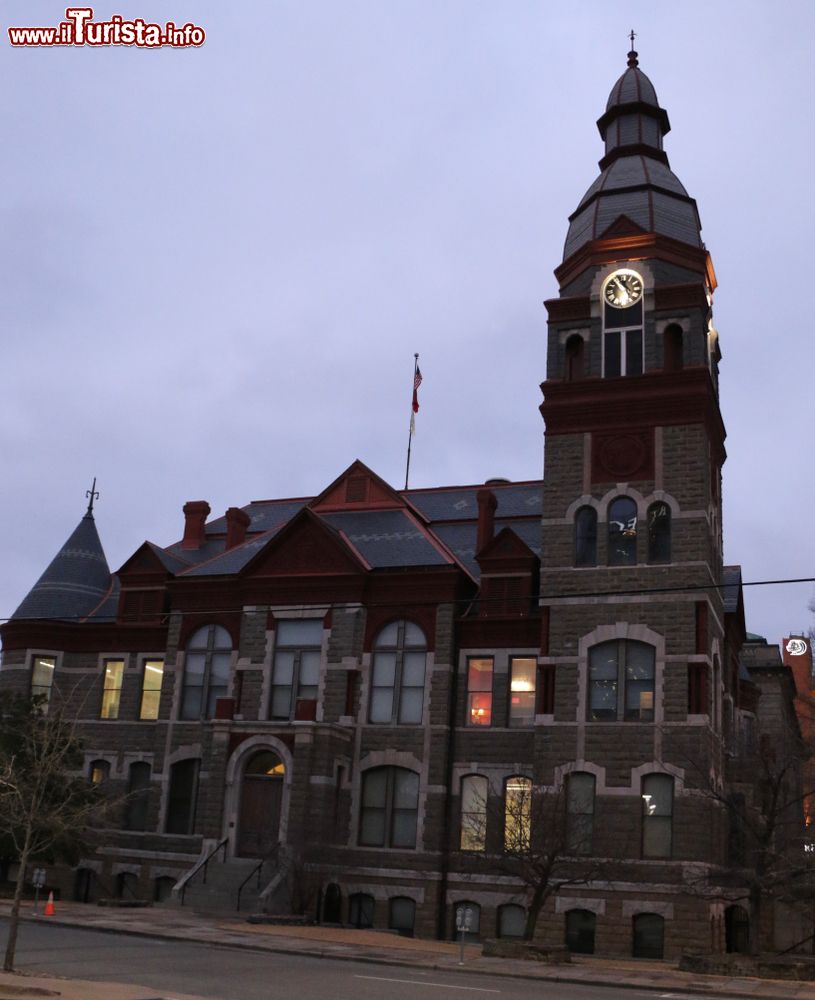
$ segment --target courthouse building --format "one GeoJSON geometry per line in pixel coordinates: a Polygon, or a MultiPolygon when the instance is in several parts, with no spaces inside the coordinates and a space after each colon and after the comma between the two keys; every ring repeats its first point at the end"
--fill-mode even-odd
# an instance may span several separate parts
{"type": "Polygon", "coordinates": [[[675,956],[681,949],[724,949],[727,904],[688,889],[689,879],[727,864],[727,816],[701,789],[710,774],[724,782],[728,760],[753,730],[760,689],[738,661],[745,633],[739,568],[722,566],[721,478],[725,435],[718,394],[720,347],[711,312],[716,279],[695,202],[672,171],[663,145],[669,119],[633,51],[597,123],[604,146],[597,177],[572,213],[550,300],[542,410],[546,437],[544,480],[396,490],[358,460],[313,498],[271,499],[214,513],[204,500],[185,504],[178,541],[165,547],[145,541],[115,574],[109,571],[91,508],[3,630],[2,687],[43,694],[79,716],[88,778],[131,793],[114,828],[97,832],[96,851],[57,877],[64,895],[87,900],[117,894],[233,909],[268,909],[303,908],[328,920],[449,938],[461,903],[470,907],[474,936],[522,935],[531,894],[502,864],[503,848],[548,809],[563,811],[565,855],[598,874],[553,893],[537,924],[539,939],[597,953],[675,956]],[[210,857],[206,885],[199,864],[210,857]]]}

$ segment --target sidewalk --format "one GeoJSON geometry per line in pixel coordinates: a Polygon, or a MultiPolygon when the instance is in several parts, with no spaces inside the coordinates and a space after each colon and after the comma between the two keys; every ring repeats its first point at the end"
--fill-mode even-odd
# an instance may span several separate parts
{"type": "MultiPolygon", "coordinates": [[[[24,909],[24,918],[99,931],[113,931],[158,938],[200,942],[254,950],[375,963],[505,976],[547,982],[602,985],[737,998],[761,998],[765,1000],[815,1000],[815,985],[777,980],[699,976],[681,972],[667,963],[642,960],[623,960],[576,956],[571,964],[554,966],[504,959],[481,957],[478,944],[465,947],[465,966],[459,967],[459,947],[456,943],[404,938],[387,932],[333,927],[287,927],[247,924],[245,918],[197,914],[184,908],[117,909],[59,901],[56,917],[34,917],[29,908],[24,909]]],[[[159,998],[154,990],[139,987],[13,975],[0,973],[0,999],[43,996],[49,994],[12,992],[12,988],[33,988],[49,990],[64,1000],[207,1000],[173,992],[159,998]]],[[[0,900],[0,916],[8,915],[9,903],[0,900]]]]}

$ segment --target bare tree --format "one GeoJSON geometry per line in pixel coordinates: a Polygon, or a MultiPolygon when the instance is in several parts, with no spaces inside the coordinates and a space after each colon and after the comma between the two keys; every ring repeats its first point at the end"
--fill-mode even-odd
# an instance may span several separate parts
{"type": "Polygon", "coordinates": [[[688,759],[688,773],[693,775],[698,791],[721,806],[727,818],[728,834],[724,864],[691,880],[688,887],[704,896],[721,898],[731,904],[742,904],[749,915],[748,950],[753,957],[760,953],[762,920],[767,906],[774,902],[810,909],[815,898],[815,866],[807,842],[804,806],[815,792],[802,781],[802,765],[810,753],[800,737],[790,732],[785,739],[763,737],[747,746],[742,745],[738,756],[729,763],[729,781],[717,780],[709,770],[688,759]]]}
{"type": "Polygon", "coordinates": [[[531,941],[534,937],[539,917],[549,899],[564,887],[583,885],[604,877],[605,862],[590,856],[593,818],[589,809],[580,810],[580,796],[572,792],[571,801],[565,784],[554,792],[534,785],[531,778],[517,776],[506,780],[501,803],[483,799],[476,793],[462,812],[462,848],[471,851],[484,851],[487,846],[487,829],[502,830],[503,838],[500,852],[471,855],[477,867],[479,856],[490,870],[498,869],[523,883],[527,906],[524,940],[531,941]]]}
{"type": "Polygon", "coordinates": [[[56,858],[74,859],[83,847],[82,835],[90,822],[105,806],[98,791],[80,776],[84,756],[75,734],[75,724],[58,711],[48,712],[43,698],[28,699],[5,695],[0,698],[0,851],[17,859],[18,866],[4,962],[4,970],[13,970],[19,923],[20,908],[29,863],[56,858]]]}

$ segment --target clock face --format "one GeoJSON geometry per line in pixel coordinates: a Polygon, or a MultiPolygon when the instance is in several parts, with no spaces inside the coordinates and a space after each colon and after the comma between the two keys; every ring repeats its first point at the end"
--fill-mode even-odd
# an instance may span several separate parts
{"type": "Polygon", "coordinates": [[[622,270],[613,274],[607,282],[604,289],[604,296],[607,303],[616,308],[626,308],[636,303],[642,295],[643,287],[641,278],[634,271],[622,270]]]}

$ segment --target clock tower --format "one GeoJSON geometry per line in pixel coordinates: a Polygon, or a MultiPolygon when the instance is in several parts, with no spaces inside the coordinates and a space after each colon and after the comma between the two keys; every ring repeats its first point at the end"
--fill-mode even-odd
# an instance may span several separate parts
{"type": "MultiPolygon", "coordinates": [[[[542,669],[548,677],[550,722],[559,752],[552,760],[553,781],[560,784],[559,770],[594,774],[598,809],[607,809],[606,824],[632,865],[627,877],[633,882],[645,880],[644,861],[717,863],[721,821],[712,802],[692,793],[703,769],[721,774],[737,702],[736,650],[725,649],[720,487],[725,433],[718,402],[718,337],[711,318],[716,274],[703,241],[696,204],[672,170],[662,143],[671,125],[633,50],[597,124],[605,146],[598,175],[570,217],[562,263],[556,268],[559,296],[548,301],[547,368],[541,410],[546,425],[540,602],[543,616],[542,669]],[[650,808],[666,820],[660,832],[651,820],[650,808]]],[[[672,878],[667,867],[658,881],[672,878]]]]}

